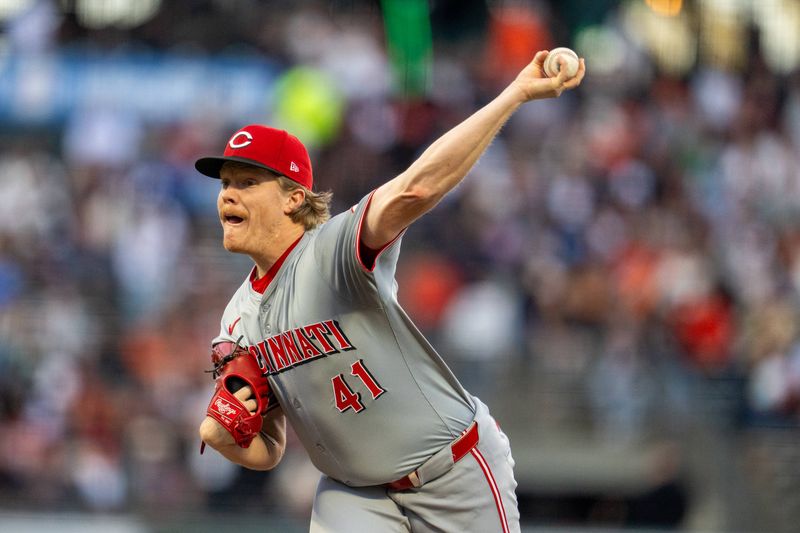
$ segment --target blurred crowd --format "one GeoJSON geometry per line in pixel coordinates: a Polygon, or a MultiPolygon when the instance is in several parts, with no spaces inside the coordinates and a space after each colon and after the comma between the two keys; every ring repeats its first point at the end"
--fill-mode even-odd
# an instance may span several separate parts
{"type": "MultiPolygon", "coordinates": [[[[582,376],[589,420],[600,437],[630,443],[646,438],[656,421],[675,433],[695,408],[688,390],[724,382],[737,384],[722,415],[733,429],[761,425],[797,427],[800,413],[800,85],[796,76],[773,73],[754,47],[742,71],[700,65],[680,77],[659,71],[644,49],[614,69],[590,71],[580,89],[557,100],[531,103],[519,110],[459,188],[406,234],[398,277],[401,301],[473,391],[497,395],[494,368],[536,366],[572,368],[582,376]]],[[[48,124],[0,123],[0,387],[0,498],[3,507],[159,511],[242,505],[241,487],[251,487],[255,504],[270,490],[304,514],[315,482],[296,444],[275,474],[245,473],[211,453],[200,457],[196,432],[213,385],[208,373],[210,340],[218,331],[222,307],[249,270],[248,260],[223,252],[215,212],[217,184],[192,169],[195,158],[216,152],[241,123],[205,107],[179,121],[155,122],[127,112],[97,105],[48,124]]],[[[293,114],[292,87],[283,108],[266,98],[262,113],[249,121],[293,125],[312,147],[316,187],[334,191],[334,211],[339,212],[406,167],[429,143],[498,93],[536,49],[575,44],[572,23],[550,2],[440,2],[432,20],[433,51],[423,94],[403,93],[386,46],[380,2],[317,2],[165,2],[153,20],[133,29],[86,30],[71,13],[58,13],[58,2],[35,2],[49,14],[9,21],[4,29],[7,54],[142,50],[166,54],[188,49],[201,57],[239,48],[269,58],[286,84],[310,79],[324,91],[302,92],[316,121],[306,132],[293,114]]],[[[613,10],[596,21],[626,35],[613,10]]]]}

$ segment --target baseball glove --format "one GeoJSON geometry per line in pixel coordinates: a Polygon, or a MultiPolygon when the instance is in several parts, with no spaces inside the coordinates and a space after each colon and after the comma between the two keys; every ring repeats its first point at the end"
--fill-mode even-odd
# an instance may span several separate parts
{"type": "MultiPolygon", "coordinates": [[[[267,412],[269,405],[270,390],[267,377],[254,356],[246,348],[240,347],[238,343],[228,342],[217,343],[212,349],[211,357],[214,368],[210,370],[216,382],[215,391],[205,413],[221,424],[233,437],[237,445],[243,448],[249,447],[253,439],[259,434],[263,424],[262,416],[267,412]],[[242,402],[233,393],[245,386],[250,386],[257,405],[255,412],[251,414],[242,402]]],[[[205,446],[204,441],[201,445],[201,455],[205,446]]]]}

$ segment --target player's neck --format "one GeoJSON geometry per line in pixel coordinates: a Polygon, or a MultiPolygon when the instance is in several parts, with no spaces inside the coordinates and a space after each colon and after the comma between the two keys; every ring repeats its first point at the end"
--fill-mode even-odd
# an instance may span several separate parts
{"type": "Polygon", "coordinates": [[[256,274],[259,279],[264,276],[280,258],[289,247],[303,235],[304,231],[304,227],[298,224],[294,224],[278,234],[264,249],[264,253],[250,255],[256,265],[256,274]]]}

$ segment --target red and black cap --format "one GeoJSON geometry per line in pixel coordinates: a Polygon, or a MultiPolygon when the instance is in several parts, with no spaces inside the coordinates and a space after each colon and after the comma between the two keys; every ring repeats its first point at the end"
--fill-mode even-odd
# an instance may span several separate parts
{"type": "Polygon", "coordinates": [[[198,159],[195,164],[195,168],[204,175],[219,179],[221,166],[227,161],[238,162],[269,170],[286,177],[309,189],[313,187],[313,175],[309,156],[305,147],[299,139],[285,131],[261,125],[254,124],[243,127],[230,138],[225,148],[223,156],[205,157],[198,159]]]}

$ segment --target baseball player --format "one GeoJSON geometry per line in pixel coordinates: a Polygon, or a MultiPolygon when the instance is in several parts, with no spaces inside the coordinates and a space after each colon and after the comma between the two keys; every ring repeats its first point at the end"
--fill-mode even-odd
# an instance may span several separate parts
{"type": "Polygon", "coordinates": [[[217,386],[199,431],[201,439],[231,461],[252,469],[271,469],[279,463],[285,448],[285,426],[287,418],[321,475],[314,501],[310,532],[458,531],[479,533],[520,531],[512,460],[508,441],[481,401],[465,390],[397,302],[394,276],[404,229],[432,208],[461,181],[514,111],[526,101],[554,97],[580,84],[586,70],[581,59],[578,73],[570,79],[563,67],[557,77],[546,77],[542,68],[549,51],[540,51],[505,90],[487,105],[433,143],[406,171],[376,189],[347,211],[329,219],[330,194],[313,192],[312,168],[304,145],[287,132],[259,125],[244,126],[229,139],[223,156],[202,158],[195,163],[199,172],[221,180],[217,206],[226,250],[249,255],[256,264],[223,311],[220,334],[212,341],[217,386]]]}

